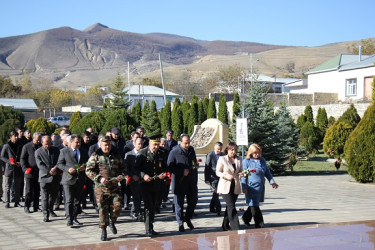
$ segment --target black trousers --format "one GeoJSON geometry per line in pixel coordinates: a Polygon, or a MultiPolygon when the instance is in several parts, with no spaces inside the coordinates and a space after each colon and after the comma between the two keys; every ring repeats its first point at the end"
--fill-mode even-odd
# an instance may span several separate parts
{"type": "Polygon", "coordinates": [[[144,201],[145,213],[145,227],[146,231],[149,231],[153,229],[153,225],[155,214],[155,208],[156,204],[159,199],[160,195],[160,190],[156,190],[144,189],[142,187],[142,196],[144,201]]]}
{"type": "Polygon", "coordinates": [[[237,211],[235,205],[236,200],[237,202],[238,195],[234,193],[234,189],[235,183],[233,179],[232,181],[230,189],[230,190],[228,194],[222,194],[224,201],[225,199],[226,204],[226,208],[222,224],[223,229],[238,230],[239,230],[239,223],[237,211]]]}
{"type": "Polygon", "coordinates": [[[264,222],[261,210],[260,210],[259,206],[248,206],[247,210],[245,212],[242,217],[244,222],[246,222],[250,223],[252,218],[254,218],[255,226],[256,228],[260,228],[264,227],[264,222]]]}
{"type": "Polygon", "coordinates": [[[26,182],[25,189],[26,189],[25,194],[25,206],[29,208],[31,205],[31,201],[33,204],[33,208],[38,210],[39,206],[40,186],[37,178],[25,178],[25,184],[26,182]]]}
{"type": "Polygon", "coordinates": [[[121,190],[122,204],[124,208],[127,208],[129,205],[131,197],[131,185],[126,185],[126,183],[127,182],[123,181],[121,183],[121,190]]]}
{"type": "Polygon", "coordinates": [[[78,213],[80,210],[80,201],[82,190],[82,185],[77,181],[74,185],[69,185],[63,184],[65,199],[65,207],[66,219],[71,221],[75,218],[77,217],[78,213]]]}
{"type": "Polygon", "coordinates": [[[133,182],[129,185],[131,185],[131,189],[130,187],[133,203],[131,209],[131,213],[137,216],[141,214],[141,196],[142,198],[141,192],[141,188],[140,184],[136,182],[133,182]]]}
{"type": "Polygon", "coordinates": [[[41,196],[42,200],[42,208],[43,214],[48,216],[50,211],[53,211],[53,206],[57,198],[58,191],[59,187],[59,183],[57,182],[52,182],[50,183],[40,183],[41,196]]]}
{"type": "Polygon", "coordinates": [[[216,213],[221,212],[221,205],[219,197],[219,193],[218,195],[217,190],[218,181],[214,181],[212,182],[211,183],[211,189],[214,190],[212,194],[212,198],[210,202],[210,212],[214,212],[216,213]]]}

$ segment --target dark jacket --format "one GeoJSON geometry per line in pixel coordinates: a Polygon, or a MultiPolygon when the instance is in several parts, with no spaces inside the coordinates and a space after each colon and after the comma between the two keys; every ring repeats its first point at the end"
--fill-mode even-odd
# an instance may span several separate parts
{"type": "Polygon", "coordinates": [[[71,174],[67,171],[71,168],[77,168],[77,165],[84,165],[87,163],[88,159],[88,153],[84,151],[84,148],[80,149],[80,158],[78,163],[75,157],[74,158],[74,153],[72,148],[70,147],[68,148],[64,148],[60,150],[60,153],[57,165],[58,168],[63,171],[62,180],[62,184],[67,185],[73,185],[78,181],[82,184],[82,186],[85,181],[85,172],[81,171],[71,174]]]}
{"type": "Polygon", "coordinates": [[[186,151],[179,145],[175,146],[169,154],[167,162],[169,172],[173,173],[172,174],[172,178],[171,189],[174,194],[183,194],[191,192],[197,192],[197,188],[198,174],[197,169],[192,169],[193,164],[197,162],[195,151],[191,145],[186,151]],[[189,169],[189,174],[183,178],[185,169],[189,169]]]}
{"type": "Polygon", "coordinates": [[[88,153],[89,157],[100,148],[99,143],[96,143],[92,145],[89,147],[88,153]]]}
{"type": "Polygon", "coordinates": [[[21,166],[12,165],[9,160],[13,157],[15,162],[19,162],[20,160],[20,156],[22,148],[22,146],[21,145],[17,143],[15,144],[10,141],[8,143],[3,146],[0,157],[3,162],[5,162],[5,170],[4,175],[7,177],[18,176],[16,177],[23,176],[23,174],[21,166]]]}
{"type": "Polygon", "coordinates": [[[178,145],[178,142],[176,140],[172,139],[171,141],[166,141],[166,144],[165,149],[170,152],[174,147],[178,145]]]}
{"type": "Polygon", "coordinates": [[[128,140],[125,145],[124,150],[124,154],[125,154],[133,150],[134,148],[134,144],[132,140],[128,140]]]}
{"type": "MultiPolygon", "coordinates": [[[[211,152],[207,154],[206,158],[204,174],[205,174],[205,182],[207,182],[207,181],[211,183],[220,179],[216,174],[217,157],[215,151],[211,151],[211,152]]],[[[219,154],[222,155],[222,153],[219,154]]]]}
{"type": "Polygon", "coordinates": [[[118,140],[112,140],[111,142],[112,148],[116,149],[120,155],[121,158],[124,159],[125,153],[124,154],[124,149],[126,142],[123,138],[119,138],[118,140]]]}
{"type": "Polygon", "coordinates": [[[136,174],[139,178],[140,176],[140,169],[136,168],[136,163],[139,159],[140,153],[139,151],[137,156],[133,150],[130,151],[125,154],[124,164],[125,163],[128,175],[131,177],[136,174]]]}
{"type": "MultiPolygon", "coordinates": [[[[136,163],[136,169],[140,169],[140,176],[143,181],[144,176],[147,175],[151,177],[155,177],[167,171],[167,169],[164,152],[160,148],[154,155],[151,151],[148,147],[140,150],[140,155],[136,163]]],[[[141,183],[142,190],[144,189],[156,191],[160,191],[162,180],[155,178],[149,182],[145,182],[141,183]]]]}
{"type": "Polygon", "coordinates": [[[49,175],[50,170],[54,167],[56,167],[60,152],[60,151],[57,147],[51,146],[48,150],[48,154],[46,149],[42,147],[38,148],[35,152],[35,158],[37,166],[39,170],[39,177],[38,181],[41,183],[46,183],[57,182],[61,179],[60,174],[60,170],[57,170],[57,175],[53,176],[49,175]]]}
{"type": "Polygon", "coordinates": [[[38,144],[36,145],[31,141],[23,146],[21,153],[20,160],[21,165],[22,169],[25,174],[25,178],[29,179],[34,178],[38,179],[39,174],[39,170],[37,166],[35,156],[35,151],[42,145],[38,144]],[[26,175],[25,171],[28,169],[26,168],[30,168],[32,169],[30,173],[26,175]]]}

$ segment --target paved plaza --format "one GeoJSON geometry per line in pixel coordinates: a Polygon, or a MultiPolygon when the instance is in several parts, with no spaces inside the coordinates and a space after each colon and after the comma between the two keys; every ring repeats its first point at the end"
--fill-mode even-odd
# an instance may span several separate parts
{"type": "MultiPolygon", "coordinates": [[[[285,230],[285,227],[311,225],[343,222],[366,221],[375,220],[375,184],[358,184],[348,174],[338,174],[336,175],[281,176],[274,179],[281,186],[276,190],[267,185],[266,188],[265,201],[261,207],[265,222],[265,229],[259,230],[276,229],[285,230]]],[[[23,208],[5,208],[3,203],[0,203],[0,249],[17,249],[46,248],[100,243],[100,230],[98,226],[98,217],[90,202],[85,210],[86,214],[78,218],[84,225],[74,228],[67,228],[63,210],[55,211],[59,217],[53,218],[51,222],[46,223],[42,221],[43,216],[41,212],[25,214],[23,208]]],[[[203,176],[203,168],[199,169],[199,198],[196,210],[197,215],[192,221],[196,228],[192,230],[187,228],[185,233],[178,233],[178,226],[171,208],[171,204],[167,204],[156,217],[154,226],[155,230],[161,234],[154,239],[177,239],[181,237],[193,236],[197,234],[206,234],[213,233],[230,236],[234,232],[223,232],[221,228],[222,217],[208,212],[208,207],[211,196],[209,186],[204,183],[203,176]]],[[[143,239],[143,242],[149,242],[150,238],[144,236],[144,223],[132,221],[129,215],[129,211],[123,211],[117,224],[118,234],[113,236],[108,229],[109,242],[96,246],[98,248],[120,245],[126,245],[126,240],[130,243],[136,239],[143,239]]],[[[262,232],[255,229],[252,222],[251,227],[245,226],[240,219],[241,231],[252,232],[262,232]]],[[[237,204],[237,209],[245,208],[244,195],[240,195],[237,204]]],[[[240,217],[243,212],[239,211],[240,217]]],[[[133,249],[130,247],[122,249],[133,249]]]]}

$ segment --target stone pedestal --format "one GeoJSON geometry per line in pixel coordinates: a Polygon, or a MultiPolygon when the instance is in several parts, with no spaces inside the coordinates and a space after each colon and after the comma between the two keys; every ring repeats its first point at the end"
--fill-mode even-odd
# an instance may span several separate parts
{"type": "Polygon", "coordinates": [[[210,152],[214,149],[214,144],[218,141],[222,142],[225,148],[228,143],[228,138],[229,134],[228,126],[217,119],[211,119],[207,120],[200,125],[195,125],[193,134],[191,137],[191,144],[194,148],[197,154],[206,154],[210,152]]]}

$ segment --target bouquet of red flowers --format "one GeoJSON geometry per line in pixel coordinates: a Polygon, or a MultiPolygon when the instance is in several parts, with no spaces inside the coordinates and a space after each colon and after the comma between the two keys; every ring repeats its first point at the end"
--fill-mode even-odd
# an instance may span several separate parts
{"type": "Polygon", "coordinates": [[[15,164],[15,160],[12,156],[9,160],[12,165],[14,165],[15,164]]]}
{"type": "Polygon", "coordinates": [[[251,174],[256,172],[256,171],[255,167],[254,169],[246,169],[242,171],[243,178],[244,177],[252,175],[251,174]]]}

